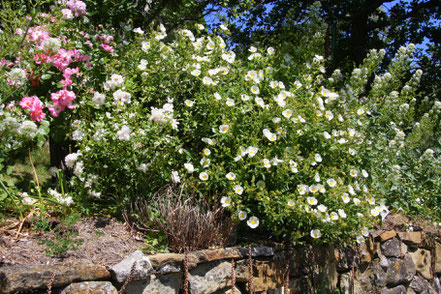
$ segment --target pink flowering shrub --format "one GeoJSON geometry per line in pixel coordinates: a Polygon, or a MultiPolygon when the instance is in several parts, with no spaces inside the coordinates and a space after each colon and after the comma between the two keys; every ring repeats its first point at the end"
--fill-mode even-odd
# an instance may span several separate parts
{"type": "MultiPolygon", "coordinates": [[[[81,22],[82,18],[87,12],[85,2],[76,0],[60,1],[61,10],[55,10],[50,13],[41,13],[21,19],[10,19],[11,28],[2,32],[2,41],[0,65],[0,126],[8,126],[0,134],[0,146],[2,150],[0,154],[0,172],[2,171],[1,158],[6,158],[10,151],[22,148],[27,144],[19,133],[20,125],[28,121],[34,122],[38,128],[44,128],[37,133],[44,136],[37,138],[40,144],[47,140],[50,127],[50,138],[56,131],[59,142],[65,139],[71,127],[71,122],[76,115],[75,110],[81,102],[77,97],[82,97],[102,81],[102,72],[106,72],[106,63],[98,62],[103,58],[115,58],[115,42],[113,36],[101,28],[87,27],[81,22]],[[11,144],[12,140],[18,144],[11,144]]],[[[35,142],[35,136],[27,136],[35,142]]]]}
{"type": "MultiPolygon", "coordinates": [[[[11,36],[11,41],[22,42],[15,55],[0,60],[0,70],[6,83],[2,85],[6,94],[2,98],[2,103],[21,98],[20,106],[29,113],[32,120],[40,122],[44,118],[48,119],[48,114],[57,119],[66,108],[72,110],[76,108],[76,97],[81,93],[89,91],[91,82],[99,82],[99,78],[91,80],[90,75],[100,74],[101,70],[99,63],[93,70],[92,65],[93,59],[98,60],[104,56],[114,56],[114,38],[106,32],[101,33],[97,29],[91,34],[81,29],[81,23],[74,23],[76,18],[86,15],[86,5],[83,1],[75,0],[64,0],[59,3],[65,6],[59,11],[52,14],[42,13],[33,18],[27,18],[27,22],[31,22],[29,28],[21,27],[14,28],[15,36],[11,36]],[[32,101],[34,106],[30,107],[32,101]]],[[[71,116],[67,115],[64,119],[69,120],[71,116]]]]}

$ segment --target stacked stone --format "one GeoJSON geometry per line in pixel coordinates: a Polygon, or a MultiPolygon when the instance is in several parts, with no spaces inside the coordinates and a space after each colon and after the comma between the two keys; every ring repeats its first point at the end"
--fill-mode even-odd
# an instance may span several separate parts
{"type": "Polygon", "coordinates": [[[397,232],[391,229],[377,231],[363,244],[357,248],[307,245],[293,248],[255,247],[251,249],[252,274],[252,284],[250,285],[249,249],[239,247],[192,252],[187,255],[170,253],[150,255],[146,255],[138,251],[109,269],[94,264],[19,266],[0,267],[0,293],[40,293],[46,293],[48,285],[53,288],[53,293],[71,294],[94,293],[118,293],[118,289],[124,288],[124,293],[136,294],[159,293],[157,294],[179,293],[183,288],[184,281],[188,279],[189,293],[205,294],[212,293],[233,293],[244,294],[249,292],[249,286],[252,286],[254,293],[288,293],[309,293],[313,288],[316,292],[333,293],[338,290],[342,293],[381,293],[385,294],[406,293],[441,293],[441,242],[438,235],[421,232],[397,232]],[[235,285],[232,284],[233,269],[235,285]],[[186,267],[189,273],[183,272],[186,267]]]}

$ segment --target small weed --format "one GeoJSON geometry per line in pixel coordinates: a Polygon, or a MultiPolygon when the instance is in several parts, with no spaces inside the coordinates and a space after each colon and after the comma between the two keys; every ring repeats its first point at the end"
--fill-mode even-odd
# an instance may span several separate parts
{"type": "Polygon", "coordinates": [[[34,229],[43,232],[47,233],[52,232],[55,234],[55,238],[48,239],[44,237],[39,240],[38,245],[44,245],[47,247],[45,251],[47,255],[54,256],[61,256],[65,253],[70,250],[76,250],[83,242],[82,240],[74,239],[79,235],[72,227],[76,222],[80,220],[82,214],[74,212],[66,216],[61,220],[59,224],[55,225],[46,218],[40,218],[36,221],[34,225],[34,229]]]}
{"type": "Polygon", "coordinates": [[[96,231],[96,235],[99,237],[101,237],[105,236],[105,233],[98,231],[96,231]]]}
{"type": "Polygon", "coordinates": [[[47,255],[54,256],[61,256],[69,250],[76,250],[84,241],[80,240],[73,239],[78,236],[79,233],[68,230],[62,235],[56,235],[55,240],[45,239],[47,240],[40,240],[38,244],[43,245],[44,244],[47,248],[45,251],[47,255]]]}
{"type": "Polygon", "coordinates": [[[48,218],[39,217],[35,217],[38,219],[34,222],[33,229],[36,231],[45,232],[43,233],[50,232],[52,229],[52,225],[49,220],[48,218]]]}
{"type": "Polygon", "coordinates": [[[164,233],[160,232],[147,232],[146,235],[145,243],[143,245],[141,249],[142,251],[147,253],[160,252],[168,252],[167,236],[164,233]]]}

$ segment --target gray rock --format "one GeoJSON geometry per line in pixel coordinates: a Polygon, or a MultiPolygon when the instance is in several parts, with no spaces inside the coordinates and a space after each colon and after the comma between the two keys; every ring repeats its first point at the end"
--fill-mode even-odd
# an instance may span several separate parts
{"type": "Polygon", "coordinates": [[[390,239],[381,245],[382,253],[387,257],[399,257],[401,253],[401,243],[399,240],[395,239],[390,239]]]}
{"type": "Polygon", "coordinates": [[[392,288],[389,289],[387,288],[382,289],[381,294],[407,294],[407,290],[406,289],[403,285],[399,285],[399,286],[392,288]]]}
{"type": "Polygon", "coordinates": [[[387,283],[387,279],[386,274],[387,268],[383,268],[380,264],[380,260],[378,259],[374,259],[362,275],[356,275],[355,283],[356,282],[357,283],[362,281],[365,287],[362,288],[366,288],[371,289],[374,284],[375,286],[376,287],[381,287],[379,288],[385,287],[387,283]]]}
{"type": "Polygon", "coordinates": [[[118,293],[117,289],[113,286],[111,282],[105,281],[101,282],[87,281],[89,282],[85,282],[75,283],[71,284],[62,291],[61,294],[116,294],[118,293]]]}
{"type": "Polygon", "coordinates": [[[182,274],[178,273],[170,273],[172,274],[160,275],[152,275],[147,279],[142,281],[138,281],[130,282],[125,289],[124,293],[129,294],[172,294],[179,293],[181,287],[182,279],[182,274]]]}
{"type": "Polygon", "coordinates": [[[231,263],[223,261],[218,261],[214,262],[201,264],[190,272],[189,275],[190,292],[193,294],[207,294],[212,293],[230,286],[231,282],[231,263]]]}
{"type": "Polygon", "coordinates": [[[153,271],[152,265],[150,261],[141,251],[137,250],[131,255],[127,258],[123,260],[119,263],[111,267],[110,271],[114,280],[115,280],[119,283],[123,283],[127,279],[130,274],[133,265],[136,260],[136,265],[131,279],[135,281],[138,280],[144,280],[148,279],[153,271]]]}
{"type": "Polygon", "coordinates": [[[404,283],[410,282],[416,274],[416,269],[411,257],[407,254],[403,259],[391,258],[389,261],[389,265],[386,271],[386,282],[388,286],[393,286],[404,283]]]}
{"type": "Polygon", "coordinates": [[[410,284],[410,288],[414,290],[417,293],[436,293],[433,289],[429,282],[423,278],[419,277],[421,276],[416,275],[410,284]]]}
{"type": "MultiPolygon", "coordinates": [[[[275,252],[275,249],[271,247],[261,246],[263,247],[252,247],[251,249],[251,253],[252,257],[267,257],[274,256],[275,252]]],[[[247,248],[240,248],[239,250],[241,255],[245,257],[248,257],[249,253],[249,249],[247,248]]]]}
{"type": "Polygon", "coordinates": [[[387,268],[389,265],[389,261],[384,255],[380,255],[380,265],[383,269],[387,269],[387,268]]]}
{"type": "Polygon", "coordinates": [[[102,266],[91,264],[83,264],[59,265],[38,265],[16,266],[0,267],[0,293],[13,293],[21,291],[31,291],[35,289],[45,289],[47,286],[53,274],[54,274],[54,278],[53,287],[60,287],[68,285],[74,281],[101,280],[110,278],[110,275],[106,268],[102,266]]]}
{"type": "Polygon", "coordinates": [[[441,293],[441,285],[439,277],[436,277],[433,281],[433,287],[436,291],[437,293],[441,293]]]}

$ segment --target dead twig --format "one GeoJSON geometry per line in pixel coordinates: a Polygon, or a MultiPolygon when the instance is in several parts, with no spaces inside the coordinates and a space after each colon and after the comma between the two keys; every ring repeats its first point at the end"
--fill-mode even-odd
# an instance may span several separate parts
{"type": "Polygon", "coordinates": [[[189,284],[188,277],[189,273],[188,272],[188,249],[189,248],[185,247],[184,268],[184,286],[183,284],[184,290],[184,294],[188,294],[188,282],[189,284]]]}
{"type": "Polygon", "coordinates": [[[40,200],[41,198],[41,194],[40,190],[39,181],[34,164],[33,163],[32,156],[31,158],[31,153],[30,149],[28,149],[29,157],[32,169],[33,169],[34,176],[37,186],[37,190],[40,200]]]}
{"type": "Polygon", "coordinates": [[[21,221],[15,237],[15,239],[17,239],[21,232],[23,225],[27,218],[33,215],[34,211],[33,210],[25,217],[24,217],[22,221],[21,221]]]}
{"type": "Polygon", "coordinates": [[[50,279],[47,285],[47,294],[51,294],[52,292],[52,287],[55,277],[55,272],[52,272],[51,278],[50,279]]]}
{"type": "Polygon", "coordinates": [[[132,280],[135,270],[137,262],[138,261],[134,261],[134,263],[132,265],[130,272],[123,285],[118,292],[119,294],[123,294],[125,289],[130,281],[132,280]]]}

